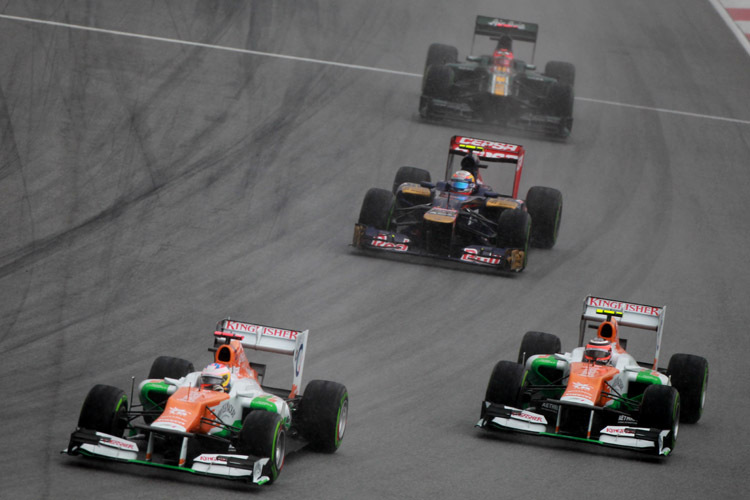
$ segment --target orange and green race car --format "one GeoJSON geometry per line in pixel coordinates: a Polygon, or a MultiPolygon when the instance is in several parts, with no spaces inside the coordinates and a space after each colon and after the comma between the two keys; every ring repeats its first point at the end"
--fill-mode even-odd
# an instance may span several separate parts
{"type": "Polygon", "coordinates": [[[214,333],[213,361],[201,371],[196,371],[190,361],[161,355],[153,362],[148,378],[138,385],[139,405],[129,406],[129,399],[123,390],[107,385],[96,385],[90,391],[83,404],[77,426],[64,453],[157,467],[229,479],[240,479],[259,484],[274,482],[283,468],[286,454],[306,446],[330,454],[339,448],[345,433],[348,411],[348,394],[344,385],[330,381],[312,380],[299,395],[309,332],[272,327],[226,319],[219,322],[214,333]],[[267,365],[250,362],[246,355],[246,349],[289,355],[293,358],[292,389],[278,389],[262,384],[267,365]]]}
{"type": "Polygon", "coordinates": [[[579,347],[568,353],[561,353],[561,342],[557,336],[542,332],[527,332],[523,338],[517,362],[501,361],[496,364],[491,375],[477,426],[488,430],[513,431],[580,441],[646,452],[659,456],[667,456],[674,451],[680,422],[695,423],[701,418],[708,381],[708,361],[703,357],[687,354],[673,354],[667,369],[657,368],[666,308],[589,296],[584,301],[579,338],[579,347]],[[626,351],[627,341],[622,334],[640,331],[652,332],[657,342],[653,361],[639,362],[626,351]],[[587,329],[597,330],[594,338],[584,342],[587,329]]]}

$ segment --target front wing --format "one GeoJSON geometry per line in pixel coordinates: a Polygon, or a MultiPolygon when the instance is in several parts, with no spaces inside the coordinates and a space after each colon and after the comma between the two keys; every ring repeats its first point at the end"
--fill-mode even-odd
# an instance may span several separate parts
{"type": "Polygon", "coordinates": [[[379,229],[361,224],[355,224],[353,246],[361,250],[387,253],[393,255],[424,257],[449,261],[458,263],[504,271],[521,272],[525,266],[526,256],[524,249],[490,247],[478,245],[464,247],[461,256],[455,256],[432,253],[417,245],[405,235],[379,229]]]}
{"type": "Polygon", "coordinates": [[[494,118],[487,113],[476,109],[467,102],[446,100],[422,95],[420,99],[420,111],[423,117],[441,119],[458,120],[479,123],[498,123],[508,127],[543,133],[567,135],[571,131],[563,132],[564,127],[570,127],[561,117],[544,114],[542,111],[526,106],[513,113],[504,113],[500,116],[494,118]]]}
{"type": "Polygon", "coordinates": [[[202,454],[194,458],[191,468],[185,465],[173,465],[154,461],[148,449],[144,453],[135,441],[114,436],[100,432],[84,429],[78,429],[71,434],[68,447],[61,453],[112,460],[125,463],[155,467],[227,479],[242,479],[260,485],[269,481],[269,477],[262,475],[263,467],[270,459],[236,454],[202,454]]]}
{"type": "MultiPolygon", "coordinates": [[[[661,456],[668,456],[672,450],[668,447],[664,446],[664,442],[668,435],[668,430],[653,429],[621,425],[609,425],[601,429],[592,429],[590,423],[587,436],[580,436],[561,433],[557,422],[548,422],[544,415],[530,411],[484,401],[484,410],[482,418],[477,422],[476,426],[487,430],[520,432],[530,434],[567,439],[655,454],[661,456]]],[[[591,408],[593,413],[598,408],[591,408]]]]}

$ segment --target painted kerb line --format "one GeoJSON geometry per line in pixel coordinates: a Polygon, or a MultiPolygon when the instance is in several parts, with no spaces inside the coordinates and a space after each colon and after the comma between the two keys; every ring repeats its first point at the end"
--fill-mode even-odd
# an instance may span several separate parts
{"type": "MultiPolygon", "coordinates": [[[[23,17],[0,14],[0,19],[31,23],[100,33],[118,36],[176,44],[251,55],[324,65],[352,69],[404,76],[421,78],[423,74],[358,65],[273,53],[252,50],[169,38],[120,31],[23,17]]],[[[662,113],[741,124],[750,125],[750,120],[735,119],[695,113],[643,106],[581,97],[575,97],[576,100],[614,106],[651,111],[662,113]]]]}

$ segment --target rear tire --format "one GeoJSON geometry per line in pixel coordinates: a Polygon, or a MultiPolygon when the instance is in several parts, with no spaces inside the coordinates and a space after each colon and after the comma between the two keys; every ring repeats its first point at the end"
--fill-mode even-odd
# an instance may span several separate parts
{"type": "Polygon", "coordinates": [[[420,184],[422,181],[431,182],[431,176],[429,171],[420,168],[408,166],[403,166],[398,169],[395,177],[392,189],[393,194],[396,194],[399,186],[404,183],[411,183],[420,184]]]}
{"type": "Polygon", "coordinates": [[[493,369],[486,391],[485,400],[497,404],[514,407],[518,408],[521,398],[520,391],[524,382],[525,370],[523,365],[509,361],[502,360],[498,362],[493,369]]]}
{"type": "Polygon", "coordinates": [[[347,388],[343,385],[335,382],[322,380],[313,380],[306,386],[299,408],[303,436],[309,441],[312,449],[327,453],[333,453],[338,449],[343,439],[347,423],[349,402],[347,388]]]}
{"type": "Polygon", "coordinates": [[[531,230],[530,243],[532,247],[549,249],[555,245],[558,235],[562,212],[563,204],[562,194],[558,189],[546,187],[535,186],[529,189],[526,200],[527,209],[531,217],[531,230]]]}
{"type": "Polygon", "coordinates": [[[676,444],[679,427],[680,413],[680,396],[677,390],[673,386],[659,385],[649,385],[644,392],[638,422],[638,426],[670,431],[663,444],[666,447],[668,447],[673,451],[676,444]]]}
{"type": "Polygon", "coordinates": [[[441,66],[447,64],[456,63],[458,60],[458,51],[456,47],[438,43],[434,43],[429,46],[425,64],[424,72],[426,75],[427,69],[431,66],[441,66]]]}
{"type": "Polygon", "coordinates": [[[98,431],[121,438],[127,425],[128,402],[125,393],[118,388],[106,385],[98,384],[90,390],[82,406],[78,423],[79,428],[98,431]]]}
{"type": "MultiPolygon", "coordinates": [[[[187,375],[195,371],[193,363],[181,358],[166,356],[159,356],[153,362],[149,372],[148,379],[158,379],[171,378],[178,379],[187,375]]],[[[166,394],[150,393],[148,402],[144,401],[144,410],[153,411],[164,409],[168,397],[166,394]],[[152,408],[151,403],[155,404],[152,408]]],[[[143,419],[149,425],[159,416],[143,414],[143,419]]]]}
{"type": "Polygon", "coordinates": [[[268,462],[263,468],[263,474],[269,477],[271,483],[276,480],[284,465],[286,444],[286,432],[282,418],[278,414],[262,410],[252,410],[245,418],[238,437],[237,450],[240,454],[252,455],[263,458],[269,458],[268,462]]]}
{"type": "Polygon", "coordinates": [[[681,405],[680,421],[687,423],[695,423],[700,420],[704,405],[709,373],[708,361],[703,357],[687,354],[674,354],[670,359],[667,371],[671,378],[672,386],[676,388],[680,395],[681,405]]]}
{"type": "Polygon", "coordinates": [[[518,364],[524,364],[532,356],[540,354],[553,354],[561,352],[561,341],[559,337],[553,334],[543,332],[531,331],[527,331],[522,340],[518,356],[518,364]]]}
{"type": "Polygon", "coordinates": [[[377,229],[384,230],[388,229],[394,202],[394,197],[393,193],[385,189],[377,188],[370,188],[367,192],[363,201],[358,221],[361,224],[374,227],[377,229]]]}

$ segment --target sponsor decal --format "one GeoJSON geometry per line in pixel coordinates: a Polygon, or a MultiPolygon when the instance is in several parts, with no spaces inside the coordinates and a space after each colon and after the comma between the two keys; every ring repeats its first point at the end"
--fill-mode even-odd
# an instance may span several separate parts
{"type": "MultiPolygon", "coordinates": [[[[511,144],[465,137],[460,137],[458,141],[459,148],[461,144],[466,145],[477,146],[483,148],[489,148],[500,151],[513,152],[518,151],[519,147],[518,145],[511,144]]],[[[482,151],[477,153],[478,155],[487,154],[487,151],[482,151]]]]}
{"type": "Polygon", "coordinates": [[[186,410],[179,408],[174,407],[170,407],[169,412],[170,414],[180,416],[187,416],[188,412],[186,410]]]}
{"type": "Polygon", "coordinates": [[[537,423],[546,424],[546,420],[543,416],[535,414],[525,411],[515,411],[510,415],[514,418],[526,421],[537,423]]]}
{"type": "Polygon", "coordinates": [[[122,449],[126,449],[135,451],[139,451],[138,450],[134,443],[129,442],[121,440],[114,438],[102,438],[101,441],[102,443],[111,444],[111,445],[122,449]]]}
{"type": "Polygon", "coordinates": [[[496,257],[490,257],[480,256],[477,249],[473,248],[464,248],[464,252],[460,260],[467,262],[474,262],[493,265],[497,265],[501,263],[503,259],[496,257]]]}
{"type": "Polygon", "coordinates": [[[410,241],[407,237],[404,243],[395,243],[387,240],[387,235],[379,234],[371,241],[371,245],[378,248],[387,249],[404,252],[408,250],[409,246],[405,243],[409,243],[410,241]]]}
{"type": "Polygon", "coordinates": [[[233,321],[226,321],[225,329],[233,330],[253,334],[257,334],[295,340],[299,332],[290,330],[283,329],[233,321]]]}
{"type": "Polygon", "coordinates": [[[600,432],[607,434],[616,435],[624,435],[631,436],[635,435],[635,430],[630,428],[618,427],[612,426],[608,426],[600,432]]]}
{"type": "Polygon", "coordinates": [[[588,384],[586,384],[578,382],[573,382],[573,388],[577,390],[587,391],[587,392],[592,390],[592,387],[588,384]]]}
{"type": "Polygon", "coordinates": [[[488,25],[501,28],[520,29],[525,30],[526,28],[525,24],[516,24],[512,21],[508,21],[499,19],[494,19],[488,23],[488,25]]]}
{"type": "Polygon", "coordinates": [[[202,455],[195,460],[206,463],[219,462],[227,462],[227,461],[226,457],[219,455],[202,455]]]}
{"type": "Polygon", "coordinates": [[[607,308],[627,312],[631,312],[649,315],[659,317],[663,308],[646,305],[634,304],[618,301],[591,297],[589,300],[589,305],[595,307],[607,308]]]}

